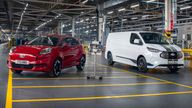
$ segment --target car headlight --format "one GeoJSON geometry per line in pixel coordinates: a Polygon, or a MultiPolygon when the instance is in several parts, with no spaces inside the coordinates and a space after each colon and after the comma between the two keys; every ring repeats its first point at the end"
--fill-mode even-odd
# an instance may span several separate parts
{"type": "Polygon", "coordinates": [[[168,52],[163,51],[160,55],[161,58],[168,59],[169,55],[168,52]]]}
{"type": "Polygon", "coordinates": [[[47,54],[51,53],[52,48],[46,48],[42,50],[41,50],[40,54],[42,55],[43,54],[47,54]]]}
{"type": "Polygon", "coordinates": [[[162,51],[159,50],[154,48],[153,48],[147,47],[148,51],[157,53],[162,51]]]}
{"type": "Polygon", "coordinates": [[[177,59],[181,59],[183,57],[183,53],[180,51],[178,51],[177,54],[177,59]]]}
{"type": "Polygon", "coordinates": [[[9,53],[13,53],[16,48],[17,47],[12,47],[9,52],[9,53]]]}

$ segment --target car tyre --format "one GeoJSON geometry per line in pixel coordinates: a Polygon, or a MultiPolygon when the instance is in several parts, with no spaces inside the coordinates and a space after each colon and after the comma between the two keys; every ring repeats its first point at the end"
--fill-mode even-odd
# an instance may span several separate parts
{"type": "Polygon", "coordinates": [[[148,71],[146,59],[144,57],[140,57],[137,61],[137,63],[138,71],[141,72],[146,73],[148,71]]]}
{"type": "Polygon", "coordinates": [[[22,70],[12,70],[13,73],[17,74],[21,74],[22,70]]]}
{"type": "Polygon", "coordinates": [[[107,61],[108,65],[112,66],[114,63],[113,58],[111,53],[110,51],[107,55],[107,61]]]}
{"type": "Polygon", "coordinates": [[[58,77],[61,73],[61,61],[58,59],[54,61],[56,62],[53,63],[53,68],[51,74],[50,72],[50,76],[54,77],[58,77]]]}
{"type": "Polygon", "coordinates": [[[83,71],[84,69],[86,60],[85,56],[83,56],[80,58],[79,65],[76,66],[77,70],[79,71],[83,71]]]}

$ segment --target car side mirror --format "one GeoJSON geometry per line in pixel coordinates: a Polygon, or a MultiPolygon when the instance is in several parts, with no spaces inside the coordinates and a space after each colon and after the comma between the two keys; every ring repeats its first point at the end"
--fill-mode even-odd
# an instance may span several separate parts
{"type": "Polygon", "coordinates": [[[135,39],[133,43],[136,44],[140,44],[140,40],[139,39],[135,39]]]}

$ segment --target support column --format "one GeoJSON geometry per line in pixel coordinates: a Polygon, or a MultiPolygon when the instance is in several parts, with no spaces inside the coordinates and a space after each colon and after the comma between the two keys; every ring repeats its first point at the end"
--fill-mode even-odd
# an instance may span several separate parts
{"type": "Polygon", "coordinates": [[[75,18],[73,18],[72,21],[72,37],[75,37],[75,18]]]}
{"type": "Polygon", "coordinates": [[[165,0],[165,26],[164,31],[165,29],[165,35],[169,38],[171,38],[171,31],[175,30],[174,29],[174,25],[176,24],[177,20],[176,18],[177,14],[177,0],[165,0]]]}

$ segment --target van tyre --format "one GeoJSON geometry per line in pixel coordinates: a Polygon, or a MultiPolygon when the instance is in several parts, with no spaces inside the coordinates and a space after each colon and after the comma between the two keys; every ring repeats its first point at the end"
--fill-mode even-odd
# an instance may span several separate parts
{"type": "Polygon", "coordinates": [[[83,56],[80,58],[79,65],[76,66],[77,70],[79,71],[83,71],[84,69],[86,60],[85,56],[83,56]]]}
{"type": "Polygon", "coordinates": [[[175,67],[168,67],[170,71],[170,73],[178,73],[179,68],[175,67]]]}
{"type": "Polygon", "coordinates": [[[112,66],[114,63],[113,58],[111,53],[110,51],[107,55],[107,61],[108,65],[112,66]]]}
{"type": "Polygon", "coordinates": [[[12,70],[13,73],[17,74],[21,74],[22,70],[12,70]]]}
{"type": "Polygon", "coordinates": [[[55,62],[53,64],[53,68],[51,73],[50,74],[51,77],[58,77],[61,73],[61,61],[59,59],[55,60],[55,62]]]}
{"type": "Polygon", "coordinates": [[[144,57],[140,57],[137,61],[137,63],[138,71],[141,72],[146,73],[148,71],[146,59],[144,57]]]}

